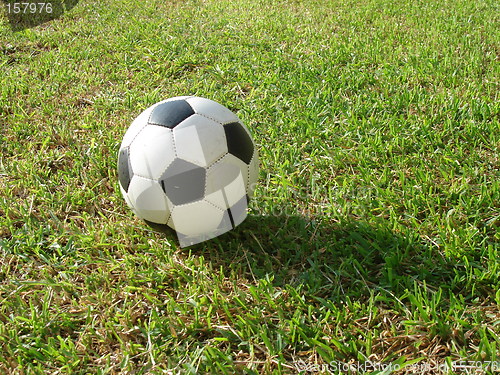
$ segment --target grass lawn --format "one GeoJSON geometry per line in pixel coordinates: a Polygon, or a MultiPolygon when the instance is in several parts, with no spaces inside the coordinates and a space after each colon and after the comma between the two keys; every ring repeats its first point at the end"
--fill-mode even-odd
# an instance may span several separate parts
{"type": "Polygon", "coordinates": [[[361,0],[188,0],[184,1],[82,0],[55,19],[25,28],[12,27],[1,2],[0,26],[0,373],[122,374],[298,374],[349,372],[346,364],[369,373],[461,373],[459,361],[469,361],[484,374],[500,368],[500,4],[494,0],[415,1],[361,0]],[[130,212],[119,192],[116,165],[120,140],[134,117],[154,103],[176,95],[196,95],[216,100],[236,112],[252,133],[259,148],[261,167],[259,183],[247,220],[233,231],[193,247],[179,249],[177,239],[153,232],[130,212]]]}

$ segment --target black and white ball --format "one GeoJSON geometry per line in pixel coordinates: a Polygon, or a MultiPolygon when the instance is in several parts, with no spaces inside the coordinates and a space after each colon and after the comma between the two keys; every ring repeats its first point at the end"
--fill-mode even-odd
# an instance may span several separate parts
{"type": "Polygon", "coordinates": [[[138,217],[157,230],[166,230],[168,226],[176,231],[181,246],[187,246],[207,240],[226,232],[238,225],[246,218],[248,201],[252,197],[258,177],[258,154],[249,131],[234,113],[225,107],[209,99],[188,96],[171,98],[155,104],[140,114],[133,122],[125,134],[118,153],[118,170],[120,190],[128,205],[138,217]]]}

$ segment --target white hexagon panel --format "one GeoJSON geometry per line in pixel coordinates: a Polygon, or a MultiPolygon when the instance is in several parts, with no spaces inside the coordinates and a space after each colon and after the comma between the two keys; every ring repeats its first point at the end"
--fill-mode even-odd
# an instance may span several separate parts
{"type": "Polygon", "coordinates": [[[134,176],[131,180],[127,194],[130,202],[139,216],[143,219],[151,222],[160,223],[167,223],[170,216],[171,207],[166,196],[157,181],[139,176],[134,176]]]}
{"type": "Polygon", "coordinates": [[[147,124],[137,135],[130,145],[130,155],[135,155],[130,160],[130,164],[134,175],[138,175],[153,179],[159,178],[168,166],[172,163],[175,158],[175,149],[173,139],[172,131],[165,127],[147,124]]]}
{"type": "Polygon", "coordinates": [[[228,150],[227,145],[224,128],[221,124],[203,116],[195,114],[191,116],[174,128],[173,132],[176,149],[178,157],[203,167],[207,167],[226,154],[228,150]]]}
{"type": "Polygon", "coordinates": [[[230,230],[244,221],[247,214],[248,199],[253,195],[253,191],[258,175],[258,156],[250,133],[234,113],[225,107],[209,99],[186,96],[171,98],[155,104],[139,115],[125,135],[118,154],[118,173],[120,190],[130,208],[153,229],[166,232],[170,228],[176,231],[181,247],[189,246],[215,237],[230,230]]]}
{"type": "Polygon", "coordinates": [[[193,204],[188,204],[174,207],[168,223],[168,225],[176,231],[182,247],[188,246],[208,240],[226,232],[232,229],[233,225],[228,212],[217,207],[206,201],[200,201],[193,204]]]}
{"type": "Polygon", "coordinates": [[[200,114],[210,118],[213,120],[222,124],[239,121],[238,117],[231,111],[229,109],[214,101],[209,99],[198,97],[191,97],[186,99],[186,100],[197,114],[200,114]]]}
{"type": "Polygon", "coordinates": [[[129,146],[137,135],[147,124],[148,119],[153,108],[149,108],[141,113],[132,123],[128,129],[124,136],[121,144],[120,149],[122,149],[129,146]]]}
{"type": "Polygon", "coordinates": [[[247,194],[246,189],[248,177],[248,167],[243,161],[230,154],[228,154],[218,161],[207,170],[207,177],[205,195],[205,199],[223,210],[227,209],[233,205],[247,194]]]}

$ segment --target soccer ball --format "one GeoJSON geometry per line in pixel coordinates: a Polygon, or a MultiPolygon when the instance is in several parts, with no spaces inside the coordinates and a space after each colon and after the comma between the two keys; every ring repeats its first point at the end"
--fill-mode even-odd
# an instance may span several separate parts
{"type": "Polygon", "coordinates": [[[167,232],[169,227],[176,231],[181,248],[213,238],[230,230],[240,224],[246,218],[248,201],[253,195],[258,177],[258,155],[250,133],[236,115],[224,106],[206,98],[188,96],[171,98],[155,104],[140,114],[133,122],[125,134],[118,153],[118,171],[120,190],[127,204],[136,215],[156,230],[167,232]]]}

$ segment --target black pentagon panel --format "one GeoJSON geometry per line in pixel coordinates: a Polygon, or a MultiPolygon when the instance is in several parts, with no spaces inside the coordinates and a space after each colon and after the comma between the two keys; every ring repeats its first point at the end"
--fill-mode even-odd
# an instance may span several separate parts
{"type": "Polygon", "coordinates": [[[132,178],[132,169],[130,164],[129,153],[129,148],[127,147],[120,150],[118,157],[118,173],[119,181],[123,189],[127,192],[132,178]]]}
{"type": "Polygon", "coordinates": [[[181,159],[175,159],[170,165],[161,177],[159,181],[166,195],[173,204],[180,205],[193,202],[202,199],[204,195],[206,180],[206,170],[203,168],[181,159]]]}
{"type": "Polygon", "coordinates": [[[249,135],[240,123],[236,122],[224,124],[224,128],[227,141],[228,152],[233,155],[240,159],[247,164],[249,164],[252,158],[254,152],[254,148],[252,140],[249,135]]]}
{"type": "Polygon", "coordinates": [[[154,125],[165,126],[163,127],[173,128],[187,118],[195,113],[192,107],[184,100],[173,100],[157,105],[153,110],[150,116],[148,123],[154,125]]]}
{"type": "Polygon", "coordinates": [[[167,234],[175,234],[175,231],[166,224],[162,224],[153,222],[146,220],[143,221],[154,230],[158,232],[164,233],[167,234]]]}

